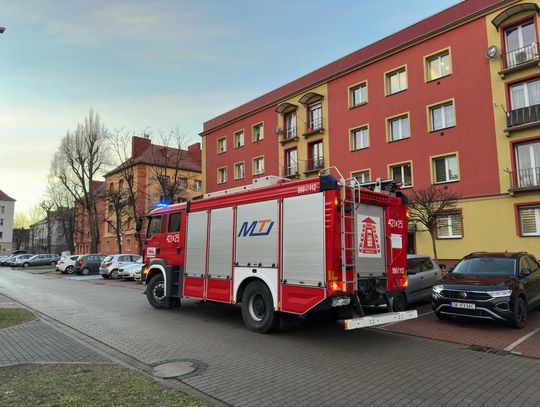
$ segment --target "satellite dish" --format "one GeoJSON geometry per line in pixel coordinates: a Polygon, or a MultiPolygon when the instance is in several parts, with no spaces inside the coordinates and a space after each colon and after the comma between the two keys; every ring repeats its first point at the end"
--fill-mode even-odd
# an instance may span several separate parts
{"type": "Polygon", "coordinates": [[[492,45],[487,48],[486,55],[487,58],[491,59],[495,57],[497,53],[497,47],[494,45],[492,45]]]}

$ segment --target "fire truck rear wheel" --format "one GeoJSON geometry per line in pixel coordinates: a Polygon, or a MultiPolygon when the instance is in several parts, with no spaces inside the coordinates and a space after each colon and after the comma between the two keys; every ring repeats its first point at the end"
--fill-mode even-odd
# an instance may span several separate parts
{"type": "Polygon", "coordinates": [[[243,320],[249,330],[261,333],[266,333],[276,331],[279,327],[279,315],[274,309],[272,295],[266,284],[260,281],[256,281],[249,284],[244,291],[241,299],[242,307],[241,306],[243,320]]]}
{"type": "Polygon", "coordinates": [[[157,274],[152,277],[147,287],[147,298],[149,302],[153,307],[163,309],[168,309],[172,308],[172,303],[171,299],[166,296],[164,279],[162,274],[157,274]]]}

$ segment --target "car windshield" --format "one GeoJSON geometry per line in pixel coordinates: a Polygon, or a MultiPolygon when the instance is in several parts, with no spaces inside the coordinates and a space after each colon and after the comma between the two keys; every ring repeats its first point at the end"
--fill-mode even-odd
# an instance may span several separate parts
{"type": "Polygon", "coordinates": [[[513,258],[485,257],[478,257],[480,258],[465,259],[458,263],[451,273],[455,274],[478,275],[514,275],[516,267],[516,260],[513,258]]]}

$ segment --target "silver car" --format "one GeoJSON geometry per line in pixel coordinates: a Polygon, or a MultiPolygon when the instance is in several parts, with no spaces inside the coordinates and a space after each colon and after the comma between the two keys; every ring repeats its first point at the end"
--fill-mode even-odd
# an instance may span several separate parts
{"type": "Polygon", "coordinates": [[[392,298],[392,306],[394,311],[402,311],[406,309],[409,304],[431,298],[432,287],[438,283],[443,276],[441,270],[435,261],[428,256],[420,255],[410,255],[407,255],[407,266],[408,286],[405,292],[392,298]]]}
{"type": "Polygon", "coordinates": [[[102,262],[99,269],[99,272],[103,278],[108,279],[108,278],[115,279],[122,276],[119,272],[120,269],[129,264],[142,262],[142,256],[129,254],[118,254],[116,255],[111,255],[106,257],[102,262]]]}
{"type": "Polygon", "coordinates": [[[9,261],[9,265],[13,267],[22,267],[28,260],[29,259],[35,255],[33,254],[22,254],[14,257],[9,261]]]}
{"type": "Polygon", "coordinates": [[[36,266],[47,265],[55,266],[59,259],[59,256],[56,254],[39,254],[31,257],[25,262],[23,264],[24,267],[32,266],[36,266]]]}

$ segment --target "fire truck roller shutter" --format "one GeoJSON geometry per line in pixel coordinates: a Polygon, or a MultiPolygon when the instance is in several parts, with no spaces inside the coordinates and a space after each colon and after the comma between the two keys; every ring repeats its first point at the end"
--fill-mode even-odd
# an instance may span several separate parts
{"type": "Polygon", "coordinates": [[[200,212],[193,212],[188,214],[187,234],[185,272],[186,276],[200,277],[205,274],[206,250],[207,220],[207,211],[202,211],[200,212]]]}
{"type": "Polygon", "coordinates": [[[359,204],[356,213],[356,235],[357,239],[356,244],[357,268],[357,272],[360,278],[375,277],[383,277],[386,273],[386,264],[385,245],[386,241],[384,211],[382,207],[371,205],[359,204]]]}
{"type": "Polygon", "coordinates": [[[237,206],[236,242],[236,260],[237,266],[245,266],[268,267],[277,268],[278,260],[277,248],[278,244],[278,204],[277,200],[273,200],[241,205],[237,206]]]}
{"type": "Polygon", "coordinates": [[[325,264],[324,193],[312,194],[292,197],[283,199],[283,278],[289,283],[316,286],[325,282],[325,264]]]}
{"type": "Polygon", "coordinates": [[[208,274],[213,278],[230,278],[232,266],[232,255],[233,247],[232,243],[233,221],[233,211],[232,207],[216,209],[211,211],[210,224],[209,259],[208,274]]]}

